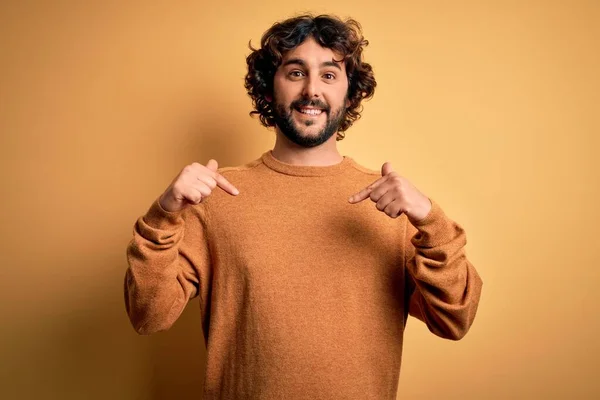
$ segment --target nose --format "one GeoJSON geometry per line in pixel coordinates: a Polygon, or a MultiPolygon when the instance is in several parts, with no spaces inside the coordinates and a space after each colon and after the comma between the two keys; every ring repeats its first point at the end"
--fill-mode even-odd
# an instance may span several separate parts
{"type": "Polygon", "coordinates": [[[320,95],[319,90],[319,84],[318,77],[315,77],[313,73],[305,78],[305,84],[303,90],[303,97],[310,99],[315,98],[319,98],[320,95]]]}

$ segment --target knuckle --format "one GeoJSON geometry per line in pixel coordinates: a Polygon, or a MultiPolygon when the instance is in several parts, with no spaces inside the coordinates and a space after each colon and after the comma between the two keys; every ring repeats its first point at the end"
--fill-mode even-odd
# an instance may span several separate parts
{"type": "Polygon", "coordinates": [[[202,185],[199,189],[203,196],[209,196],[212,192],[212,190],[206,185],[202,185]]]}
{"type": "Polygon", "coordinates": [[[197,170],[199,164],[197,163],[193,163],[184,167],[183,172],[186,174],[190,174],[197,170]]]}
{"type": "Polygon", "coordinates": [[[183,189],[184,191],[185,186],[182,181],[178,181],[173,184],[172,190],[174,194],[182,193],[183,189]]]}

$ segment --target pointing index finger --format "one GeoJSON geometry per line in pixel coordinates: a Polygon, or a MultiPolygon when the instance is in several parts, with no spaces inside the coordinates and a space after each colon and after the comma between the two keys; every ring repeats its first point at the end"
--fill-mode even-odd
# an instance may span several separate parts
{"type": "Polygon", "coordinates": [[[232,184],[222,175],[216,172],[214,177],[216,181],[218,186],[224,190],[232,195],[237,195],[239,194],[239,190],[232,184]]]}
{"type": "Polygon", "coordinates": [[[349,198],[349,202],[354,204],[362,201],[369,197],[369,196],[373,189],[377,188],[380,185],[385,181],[387,180],[388,176],[386,175],[387,176],[383,176],[365,188],[360,191],[349,198]]]}

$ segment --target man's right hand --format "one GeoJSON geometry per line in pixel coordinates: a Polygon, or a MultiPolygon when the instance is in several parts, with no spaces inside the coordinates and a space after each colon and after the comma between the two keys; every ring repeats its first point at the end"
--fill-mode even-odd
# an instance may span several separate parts
{"type": "Polygon", "coordinates": [[[217,172],[218,164],[216,160],[212,159],[205,166],[198,163],[193,163],[183,168],[183,169],[161,196],[159,202],[163,209],[170,212],[175,212],[181,210],[190,204],[199,204],[202,200],[210,195],[214,189],[218,186],[230,194],[235,195],[239,194],[238,189],[233,186],[227,179],[217,172]]]}

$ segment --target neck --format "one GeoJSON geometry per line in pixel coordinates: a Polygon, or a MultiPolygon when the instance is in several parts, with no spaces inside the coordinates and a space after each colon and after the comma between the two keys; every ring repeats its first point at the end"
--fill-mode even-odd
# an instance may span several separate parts
{"type": "Polygon", "coordinates": [[[343,156],[341,156],[337,148],[336,133],[326,142],[318,146],[311,148],[306,148],[298,145],[292,142],[276,128],[276,142],[272,152],[273,156],[280,161],[288,164],[308,166],[326,166],[338,164],[343,161],[343,156]]]}

